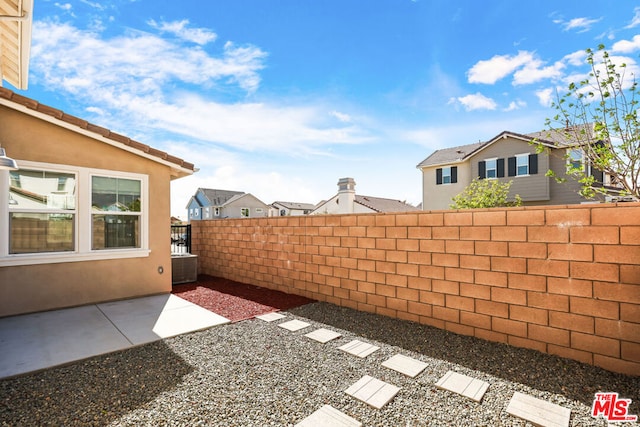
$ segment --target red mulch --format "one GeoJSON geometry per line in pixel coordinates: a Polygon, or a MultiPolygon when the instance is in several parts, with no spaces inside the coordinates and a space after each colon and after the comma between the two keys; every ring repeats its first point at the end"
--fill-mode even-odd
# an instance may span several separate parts
{"type": "Polygon", "coordinates": [[[251,318],[255,316],[281,310],[286,310],[313,302],[314,300],[299,296],[285,293],[216,277],[201,275],[195,283],[173,285],[172,293],[184,299],[207,309],[228,319],[232,322],[236,322],[251,318]]]}

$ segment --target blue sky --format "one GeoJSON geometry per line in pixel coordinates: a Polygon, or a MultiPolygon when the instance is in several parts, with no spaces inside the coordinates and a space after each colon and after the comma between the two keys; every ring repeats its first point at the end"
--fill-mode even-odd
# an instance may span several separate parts
{"type": "Polygon", "coordinates": [[[199,186],[250,192],[268,204],[276,200],[316,203],[335,194],[340,177],[354,177],[358,194],[421,202],[421,175],[415,166],[437,149],[487,140],[505,130],[526,133],[544,129],[545,119],[555,113],[550,107],[552,93],[585,75],[584,50],[602,44],[632,71],[637,71],[640,48],[640,9],[635,2],[623,0],[538,1],[368,0],[252,0],[166,1],[162,0],[64,1],[35,0],[29,88],[22,94],[195,163],[200,172],[172,183],[172,214],[185,218],[185,204],[199,186]]]}

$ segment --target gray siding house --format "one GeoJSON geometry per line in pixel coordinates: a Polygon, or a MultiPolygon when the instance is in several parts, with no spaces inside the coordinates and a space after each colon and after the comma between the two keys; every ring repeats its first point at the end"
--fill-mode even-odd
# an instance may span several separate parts
{"type": "Polygon", "coordinates": [[[580,148],[569,144],[562,132],[544,131],[526,134],[505,131],[488,141],[450,148],[436,151],[416,166],[422,171],[423,189],[423,210],[449,209],[453,197],[463,191],[475,178],[484,179],[497,179],[505,182],[512,181],[510,196],[520,195],[523,205],[544,205],[577,204],[588,201],[579,194],[581,184],[567,173],[568,165],[566,156],[570,154],[571,162],[580,162],[588,173],[593,175],[598,183],[607,185],[611,182],[602,172],[594,169],[584,159],[580,148]],[[553,170],[560,178],[566,178],[565,182],[559,183],[553,178],[545,176],[548,170],[553,170]],[[534,139],[547,149],[541,153],[536,153],[536,145],[531,143],[534,139]]]}
{"type": "Polygon", "coordinates": [[[222,190],[216,189],[199,188],[186,206],[189,221],[196,220],[235,218],[267,217],[269,213],[269,206],[264,203],[251,194],[237,191],[222,190]]]}
{"type": "Polygon", "coordinates": [[[276,201],[271,204],[271,206],[274,211],[274,216],[295,216],[308,215],[315,207],[315,205],[307,203],[277,201],[276,201]]]}

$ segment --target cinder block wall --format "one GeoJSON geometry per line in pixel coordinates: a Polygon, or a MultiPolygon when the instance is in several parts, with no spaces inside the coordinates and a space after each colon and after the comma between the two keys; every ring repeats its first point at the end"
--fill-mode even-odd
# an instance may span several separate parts
{"type": "Polygon", "coordinates": [[[532,349],[596,365],[612,371],[640,376],[640,203],[608,204],[386,214],[363,214],[193,221],[193,253],[198,254],[201,273],[301,295],[330,303],[431,325],[457,333],[532,349]]]}

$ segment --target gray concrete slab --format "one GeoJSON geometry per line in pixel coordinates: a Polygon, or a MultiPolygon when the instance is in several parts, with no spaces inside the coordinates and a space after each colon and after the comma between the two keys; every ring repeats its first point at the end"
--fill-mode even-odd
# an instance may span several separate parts
{"type": "Polygon", "coordinates": [[[334,408],[330,405],[324,405],[319,409],[296,425],[294,427],[358,427],[362,426],[362,423],[334,408]]]}
{"type": "Polygon", "coordinates": [[[286,316],[282,314],[275,312],[271,312],[273,313],[269,313],[262,315],[258,315],[254,317],[261,320],[262,320],[266,322],[271,322],[279,320],[285,318],[286,316]]]}
{"type": "Polygon", "coordinates": [[[385,382],[367,375],[365,375],[358,381],[347,389],[345,393],[372,406],[377,409],[380,409],[396,396],[400,389],[401,388],[385,382]]]}
{"type": "Polygon", "coordinates": [[[311,324],[306,322],[298,320],[292,320],[290,321],[278,324],[279,327],[286,329],[292,332],[294,332],[308,327],[311,324]]]}
{"type": "Polygon", "coordinates": [[[477,402],[481,401],[489,386],[487,382],[461,374],[449,370],[435,385],[439,388],[459,394],[469,398],[477,402]]]}
{"type": "Polygon", "coordinates": [[[379,349],[379,347],[374,345],[359,341],[360,340],[352,340],[352,341],[340,347],[338,349],[353,355],[361,358],[365,358],[379,349]]]}
{"type": "Polygon", "coordinates": [[[386,367],[394,370],[410,377],[414,378],[424,370],[428,366],[427,363],[399,354],[398,354],[382,363],[382,365],[386,367]]]}
{"type": "Polygon", "coordinates": [[[343,335],[339,333],[325,328],[320,328],[304,336],[324,344],[330,341],[338,338],[343,335]]]}
{"type": "Polygon", "coordinates": [[[137,345],[230,322],[229,320],[173,295],[167,294],[101,304],[8,317],[0,319],[0,379],[56,366],[98,355],[125,349],[137,345]]]}
{"type": "Polygon", "coordinates": [[[570,408],[565,408],[559,405],[518,392],[515,392],[507,407],[507,413],[530,422],[536,425],[546,427],[569,427],[571,412],[570,408]]]}

